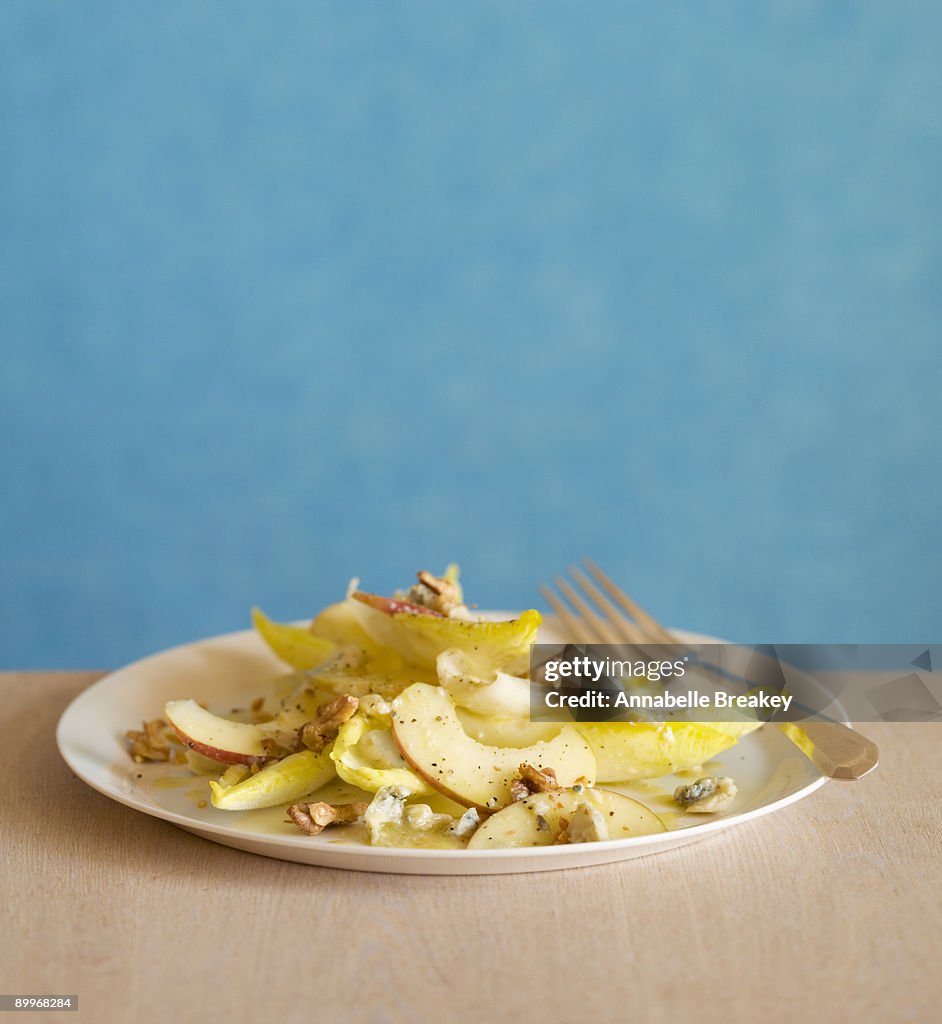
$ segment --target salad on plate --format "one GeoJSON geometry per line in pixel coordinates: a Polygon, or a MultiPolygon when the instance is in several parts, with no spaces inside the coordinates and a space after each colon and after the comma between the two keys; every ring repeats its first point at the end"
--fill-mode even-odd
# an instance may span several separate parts
{"type": "Polygon", "coordinates": [[[720,814],[734,802],[737,788],[730,778],[695,778],[701,766],[761,723],[537,722],[530,720],[529,654],[542,620],[534,609],[502,622],[476,614],[465,604],[457,567],[450,565],[441,576],[419,571],[416,584],[389,597],[363,592],[354,579],[344,600],[326,608],[306,626],[274,622],[256,608],[252,614],[257,633],[291,672],[279,682],[259,680],[267,688],[249,707],[221,716],[184,694],[166,704],[163,716],[127,733],[130,754],[136,763],[173,761],[208,779],[208,801],[222,814],[283,806],[285,827],[313,837],[327,831],[339,841],[400,848],[489,850],[605,841],[666,831],[661,817],[637,799],[605,787],[688,772],[695,781],[677,788],[675,799],[684,812],[720,814]]]}

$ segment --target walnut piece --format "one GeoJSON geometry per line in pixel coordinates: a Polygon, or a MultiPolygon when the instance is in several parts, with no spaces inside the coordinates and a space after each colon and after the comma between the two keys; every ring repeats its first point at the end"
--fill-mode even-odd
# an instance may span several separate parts
{"type": "Polygon", "coordinates": [[[335,825],[355,823],[365,812],[368,805],[362,802],[334,805],[324,802],[306,803],[302,802],[290,805],[287,809],[288,818],[295,823],[302,832],[312,836],[317,835],[326,828],[335,825]]]}
{"type": "Polygon", "coordinates": [[[334,700],[318,707],[314,719],[301,726],[298,731],[298,739],[302,747],[319,752],[335,739],[341,725],[351,718],[359,706],[358,698],[349,694],[343,694],[334,700]]]}
{"type": "Polygon", "coordinates": [[[525,799],[535,793],[551,791],[560,788],[553,768],[538,769],[527,763],[523,763],[519,765],[518,777],[513,779],[511,783],[511,795],[514,802],[525,799]]]}
{"type": "Polygon", "coordinates": [[[413,585],[405,595],[405,599],[409,602],[449,616],[455,609],[464,609],[461,589],[456,583],[446,578],[438,577],[424,570],[417,573],[418,583],[413,585]]]}
{"type": "Polygon", "coordinates": [[[164,732],[167,724],[162,718],[142,722],[143,731],[133,730],[128,730],[126,736],[130,743],[130,753],[135,763],[141,763],[145,761],[160,762],[165,762],[169,760],[170,752],[169,742],[164,732]]]}

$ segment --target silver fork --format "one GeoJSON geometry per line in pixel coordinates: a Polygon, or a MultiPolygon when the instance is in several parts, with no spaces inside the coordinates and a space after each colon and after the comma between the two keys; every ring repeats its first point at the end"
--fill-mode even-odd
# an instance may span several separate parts
{"type": "MultiPolygon", "coordinates": [[[[681,641],[636,603],[590,560],[584,560],[588,575],[575,567],[570,567],[571,582],[561,575],[554,580],[560,595],[546,585],[539,589],[553,609],[566,634],[566,639],[578,643],[612,644],[642,649],[645,644],[676,644],[681,641]]],[[[876,745],[860,733],[839,723],[807,720],[801,723],[789,722],[777,723],[781,731],[828,777],[841,780],[857,780],[877,766],[879,754],[876,745]]]]}

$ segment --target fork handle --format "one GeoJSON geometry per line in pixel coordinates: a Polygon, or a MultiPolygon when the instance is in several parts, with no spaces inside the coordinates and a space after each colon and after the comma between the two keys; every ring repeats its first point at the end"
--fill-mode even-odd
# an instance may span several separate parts
{"type": "Polygon", "coordinates": [[[808,757],[823,774],[833,779],[849,781],[861,778],[877,766],[879,757],[878,748],[872,741],[853,729],[838,723],[808,721],[800,723],[787,722],[779,723],[780,730],[808,757]]]}

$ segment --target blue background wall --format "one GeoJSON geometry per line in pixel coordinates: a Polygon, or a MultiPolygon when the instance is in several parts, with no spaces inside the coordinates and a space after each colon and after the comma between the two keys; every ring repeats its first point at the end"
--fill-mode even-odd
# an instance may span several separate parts
{"type": "Polygon", "coordinates": [[[0,8],[0,391],[2,663],[11,666],[107,666],[186,639],[244,626],[251,603],[296,618],[337,597],[354,572],[379,591],[456,558],[481,605],[531,605],[538,581],[588,552],[666,621],[750,641],[938,640],[940,621],[940,225],[942,166],[942,5],[926,3],[785,2],[772,4],[95,4],[9,3],[0,8]]]}

